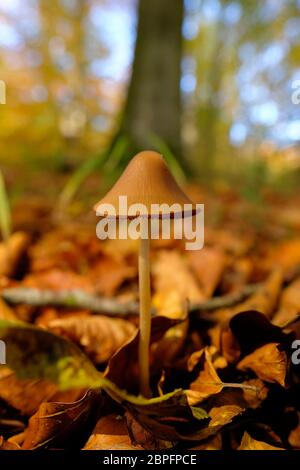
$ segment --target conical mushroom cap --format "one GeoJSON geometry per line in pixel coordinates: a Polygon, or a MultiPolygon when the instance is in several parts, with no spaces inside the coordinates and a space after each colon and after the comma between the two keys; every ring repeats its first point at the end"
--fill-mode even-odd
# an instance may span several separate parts
{"type": "Polygon", "coordinates": [[[139,215],[147,217],[162,217],[169,216],[179,218],[193,215],[196,211],[195,206],[192,202],[179,187],[169,170],[163,158],[159,153],[152,151],[144,151],[137,154],[130,162],[118,180],[106,195],[94,207],[98,216],[104,216],[122,218],[133,218],[139,215]],[[127,196],[127,209],[119,206],[119,196],[127,196]],[[145,209],[141,208],[134,210],[134,213],[127,210],[134,204],[143,204],[145,209]],[[189,210],[184,212],[185,204],[189,204],[189,210]],[[161,206],[160,208],[153,208],[153,204],[161,206]],[[106,204],[112,205],[114,210],[110,209],[106,204]]]}

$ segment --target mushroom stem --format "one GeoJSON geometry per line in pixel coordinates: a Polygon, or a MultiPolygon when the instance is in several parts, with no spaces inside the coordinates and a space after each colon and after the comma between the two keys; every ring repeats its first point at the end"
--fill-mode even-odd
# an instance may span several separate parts
{"type": "Polygon", "coordinates": [[[140,383],[140,393],[146,397],[150,397],[151,395],[149,383],[149,350],[151,327],[151,301],[150,278],[150,264],[149,260],[150,250],[150,242],[149,238],[146,239],[140,238],[139,259],[139,287],[140,309],[140,325],[139,348],[139,361],[140,383]]]}

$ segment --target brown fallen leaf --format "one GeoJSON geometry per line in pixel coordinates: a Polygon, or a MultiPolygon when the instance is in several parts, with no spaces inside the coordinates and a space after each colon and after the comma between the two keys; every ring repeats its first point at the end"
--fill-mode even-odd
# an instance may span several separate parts
{"type": "Polygon", "coordinates": [[[185,301],[195,302],[199,302],[205,299],[204,293],[197,283],[195,278],[190,270],[186,260],[181,253],[175,250],[166,251],[166,249],[158,252],[152,266],[153,279],[154,289],[153,304],[156,308],[159,315],[163,315],[172,318],[182,318],[185,314],[185,301]]]}
{"type": "Polygon", "coordinates": [[[235,383],[224,383],[218,375],[214,366],[208,346],[202,350],[192,354],[189,359],[187,365],[188,370],[191,371],[197,367],[197,371],[200,368],[198,376],[190,385],[189,390],[186,391],[188,399],[189,405],[195,405],[196,403],[200,403],[207,398],[213,395],[220,393],[224,387],[243,388],[243,384],[235,383]]]}
{"type": "Polygon", "coordinates": [[[266,382],[277,383],[283,387],[285,387],[285,381],[287,370],[287,357],[285,352],[280,350],[278,343],[269,343],[257,349],[252,353],[242,359],[237,365],[237,369],[244,370],[250,369],[261,379],[266,382]]]}
{"type": "Polygon", "coordinates": [[[101,402],[101,396],[99,391],[89,391],[80,399],[72,403],[62,403],[56,402],[42,403],[36,413],[30,418],[28,427],[26,431],[22,449],[26,450],[30,449],[53,448],[59,449],[61,448],[80,447],[91,431],[97,418],[97,411],[101,402]]]}
{"type": "Polygon", "coordinates": [[[21,260],[27,249],[29,244],[29,238],[27,234],[23,232],[14,232],[6,242],[0,242],[0,276],[12,277],[15,273],[21,260]]]}
{"type": "Polygon", "coordinates": [[[134,279],[137,275],[137,265],[130,265],[122,260],[119,260],[113,257],[102,256],[92,268],[89,272],[88,276],[92,283],[96,293],[107,296],[113,296],[117,290],[123,283],[126,280],[134,279]]]}
{"type": "Polygon", "coordinates": [[[123,345],[131,338],[136,331],[136,327],[128,321],[117,318],[110,318],[106,316],[95,316],[73,317],[57,319],[51,321],[47,324],[47,328],[54,332],[67,338],[78,344],[95,363],[101,363],[106,361],[123,345]]]}
{"type": "Polygon", "coordinates": [[[142,450],[141,446],[132,443],[127,430],[125,418],[112,414],[99,419],[91,435],[82,450],[142,450]]]}
{"type": "Polygon", "coordinates": [[[139,446],[144,449],[149,450],[157,450],[168,449],[172,448],[174,444],[170,441],[158,439],[155,435],[144,428],[138,421],[134,419],[133,415],[127,411],[125,415],[126,422],[129,434],[131,438],[132,443],[139,446]]]}
{"type": "Polygon", "coordinates": [[[211,418],[211,421],[209,423],[209,427],[216,426],[223,426],[231,422],[232,422],[233,419],[244,411],[244,409],[237,405],[225,405],[223,406],[215,407],[210,410],[208,414],[211,418]]]}
{"type": "MultiPolygon", "coordinates": [[[[133,394],[138,394],[139,386],[138,348],[139,337],[139,333],[137,333],[132,340],[129,341],[114,354],[109,361],[106,372],[106,376],[121,389],[124,389],[133,394]]],[[[157,358],[156,353],[157,347],[153,347],[157,343],[164,338],[165,333],[173,327],[180,324],[181,320],[174,320],[161,316],[157,316],[152,319],[151,326],[151,334],[150,345],[151,343],[150,366],[151,374],[158,373],[164,367],[165,359],[164,357],[157,358]]]]}
{"type": "Polygon", "coordinates": [[[236,314],[240,312],[254,310],[258,311],[266,315],[268,318],[272,318],[277,302],[281,290],[283,277],[281,270],[276,270],[271,273],[262,287],[245,301],[231,308],[220,309],[214,312],[215,321],[226,322],[236,314]]]}
{"type": "Polygon", "coordinates": [[[243,397],[246,403],[248,408],[249,407],[253,409],[257,409],[267,397],[269,390],[261,379],[255,378],[257,379],[251,379],[242,383],[247,386],[243,389],[243,397]],[[252,389],[248,388],[249,385],[252,389]]]}
{"type": "Polygon", "coordinates": [[[3,438],[3,436],[0,436],[0,450],[8,450],[10,451],[21,450],[21,448],[18,444],[8,441],[3,438]]]}
{"type": "Polygon", "coordinates": [[[31,416],[36,412],[41,404],[50,400],[59,401],[77,401],[82,394],[83,396],[84,390],[76,389],[69,391],[60,391],[56,384],[46,379],[22,379],[9,369],[5,368],[0,370],[0,398],[11,406],[20,411],[22,415],[31,416]]]}
{"type": "Polygon", "coordinates": [[[24,415],[29,416],[36,412],[41,403],[50,399],[57,391],[57,387],[55,384],[43,379],[36,380],[20,379],[12,372],[7,368],[0,371],[0,398],[18,410],[24,415]]]}
{"type": "Polygon", "coordinates": [[[215,290],[218,284],[226,266],[226,257],[223,251],[217,247],[205,247],[201,250],[191,251],[187,253],[189,265],[196,276],[206,298],[210,298],[215,290]]]}
{"type": "Polygon", "coordinates": [[[251,437],[247,432],[244,432],[241,443],[237,450],[284,450],[284,448],[276,447],[261,441],[256,440],[251,437]]]}

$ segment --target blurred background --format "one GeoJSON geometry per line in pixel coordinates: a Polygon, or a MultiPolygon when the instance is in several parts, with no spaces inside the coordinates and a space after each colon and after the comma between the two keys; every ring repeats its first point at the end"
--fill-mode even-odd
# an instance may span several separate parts
{"type": "Polygon", "coordinates": [[[6,104],[0,104],[0,163],[9,186],[12,198],[20,196],[31,182],[30,175],[34,175],[34,190],[45,189],[45,174],[54,176],[46,185],[64,203],[69,202],[79,190],[109,186],[137,150],[152,148],[164,154],[176,177],[181,181],[186,175],[210,187],[234,183],[241,186],[246,197],[255,198],[258,190],[271,186],[279,191],[290,191],[298,186],[300,170],[300,104],[293,103],[292,97],[300,80],[300,0],[292,0],[146,0],[0,0],[0,78],[6,84],[6,104]]]}

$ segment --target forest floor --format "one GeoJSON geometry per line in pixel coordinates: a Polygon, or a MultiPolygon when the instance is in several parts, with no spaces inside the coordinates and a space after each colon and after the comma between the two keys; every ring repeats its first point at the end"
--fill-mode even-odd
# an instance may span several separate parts
{"type": "Polygon", "coordinates": [[[198,251],[185,251],[181,240],[154,240],[151,245],[151,275],[154,315],[152,321],[151,354],[151,384],[153,399],[144,399],[138,396],[138,269],[137,262],[138,246],[135,241],[97,240],[95,231],[97,220],[92,211],[92,203],[97,202],[97,178],[89,180],[88,193],[83,202],[74,202],[67,214],[57,210],[54,204],[58,181],[49,186],[39,173],[36,184],[25,180],[15,189],[12,214],[14,231],[9,240],[0,244],[0,337],[6,342],[8,363],[0,368],[0,449],[71,448],[98,449],[163,449],[176,447],[194,449],[281,449],[300,448],[300,366],[294,341],[300,336],[298,317],[300,309],[300,194],[286,197],[265,193],[259,203],[248,203],[232,190],[224,187],[213,193],[194,185],[188,188],[193,201],[205,203],[205,247],[198,251]],[[49,189],[49,195],[43,195],[45,184],[49,189]]]}

